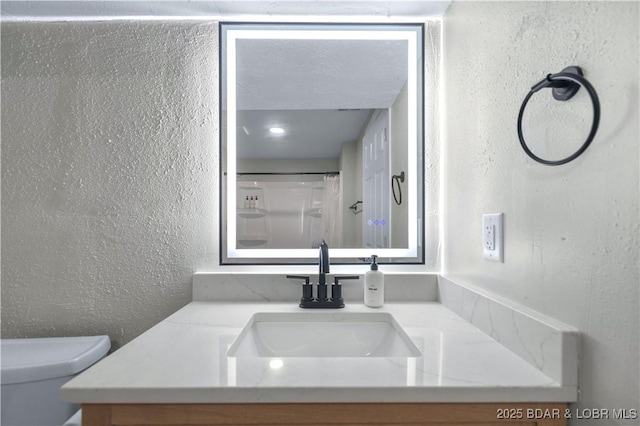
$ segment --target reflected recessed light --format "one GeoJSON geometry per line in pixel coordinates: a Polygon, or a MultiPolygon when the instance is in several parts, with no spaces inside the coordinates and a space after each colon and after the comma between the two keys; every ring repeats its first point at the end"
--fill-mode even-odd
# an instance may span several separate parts
{"type": "Polygon", "coordinates": [[[270,133],[275,134],[282,134],[284,133],[284,129],[280,127],[272,127],[269,129],[270,133]]]}

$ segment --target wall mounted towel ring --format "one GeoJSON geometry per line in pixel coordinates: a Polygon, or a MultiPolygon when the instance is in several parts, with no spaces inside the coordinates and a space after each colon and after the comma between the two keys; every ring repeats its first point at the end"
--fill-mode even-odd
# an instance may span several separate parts
{"type": "Polygon", "coordinates": [[[599,123],[600,115],[600,106],[597,94],[592,85],[582,76],[582,72],[580,68],[576,66],[571,66],[564,69],[559,73],[546,75],[548,76],[533,86],[525,98],[523,102],[519,113],[517,125],[518,136],[522,147],[529,157],[540,163],[548,165],[561,165],[570,162],[582,154],[588,147],[596,134],[599,123]],[[580,86],[584,87],[587,91],[591,99],[594,111],[592,127],[586,140],[583,144],[575,153],[568,157],[560,160],[545,160],[535,155],[528,147],[524,139],[522,131],[522,119],[526,105],[533,94],[544,88],[552,88],[552,93],[555,100],[564,101],[571,99],[579,90],[580,86]]]}
{"type": "Polygon", "coordinates": [[[394,200],[397,205],[402,205],[402,189],[400,184],[405,182],[405,174],[403,170],[400,175],[393,175],[391,180],[392,192],[394,200]],[[397,193],[396,190],[396,184],[397,186],[397,193]]]}

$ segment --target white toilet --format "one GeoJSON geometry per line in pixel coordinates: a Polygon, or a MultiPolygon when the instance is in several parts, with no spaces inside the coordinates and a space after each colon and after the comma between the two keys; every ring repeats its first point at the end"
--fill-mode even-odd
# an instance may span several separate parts
{"type": "Polygon", "coordinates": [[[80,407],[60,399],[60,387],[73,377],[105,356],[110,348],[109,336],[89,336],[83,337],[16,339],[0,339],[1,389],[1,426],[61,426],[76,413],[80,407]]]}

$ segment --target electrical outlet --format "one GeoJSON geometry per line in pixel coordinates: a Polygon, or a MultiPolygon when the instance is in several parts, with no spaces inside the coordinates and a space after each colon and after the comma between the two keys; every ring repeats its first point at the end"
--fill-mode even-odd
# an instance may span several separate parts
{"type": "Polygon", "coordinates": [[[483,255],[485,259],[496,261],[503,262],[503,213],[496,213],[494,214],[483,214],[482,221],[483,243],[483,255]]]}
{"type": "Polygon", "coordinates": [[[490,250],[495,250],[495,226],[493,225],[489,225],[484,227],[484,245],[485,249],[490,250]]]}

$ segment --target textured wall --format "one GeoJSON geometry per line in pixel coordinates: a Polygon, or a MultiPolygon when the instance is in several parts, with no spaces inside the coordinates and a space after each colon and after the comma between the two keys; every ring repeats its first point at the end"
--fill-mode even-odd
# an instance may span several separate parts
{"type": "MultiPolygon", "coordinates": [[[[507,297],[581,329],[580,403],[574,408],[638,408],[639,392],[638,349],[639,232],[638,190],[639,174],[639,2],[453,2],[444,18],[446,107],[446,225],[445,272],[461,280],[507,297]],[[595,141],[582,157],[565,166],[549,167],[530,161],[518,144],[516,121],[521,102],[532,84],[568,65],[579,65],[598,92],[602,106],[601,124],[595,141]],[[493,263],[482,259],[481,218],[482,213],[505,212],[505,263],[493,263]]],[[[547,90],[536,95],[538,124],[531,118],[524,128],[539,153],[554,144],[575,146],[585,136],[591,121],[590,103],[584,93],[568,103],[554,102],[547,90]],[[555,111],[544,116],[545,107],[555,111]]],[[[616,424],[611,419],[590,424],[616,424]]]]}
{"type": "Polygon", "coordinates": [[[110,335],[116,346],[125,343],[191,300],[191,276],[197,269],[211,267],[217,257],[217,188],[217,28],[216,24],[144,23],[103,23],[2,24],[2,337],[37,337],[104,333],[110,335]]]}
{"type": "MultiPolygon", "coordinates": [[[[191,273],[216,268],[218,256],[218,84],[217,23],[109,21],[105,22],[11,23],[2,24],[2,334],[3,338],[75,335],[104,333],[110,335],[117,348],[191,300],[191,273]]],[[[429,193],[427,270],[437,271],[439,262],[437,191],[429,193]]],[[[434,126],[428,126],[427,188],[438,188],[438,136],[434,126]]],[[[434,88],[438,57],[436,50],[427,63],[428,87],[434,88]]],[[[426,32],[430,40],[437,36],[439,25],[432,22],[426,32]]],[[[428,117],[437,117],[437,99],[426,107],[428,117]]],[[[427,44],[433,49],[440,41],[427,44]]]]}

